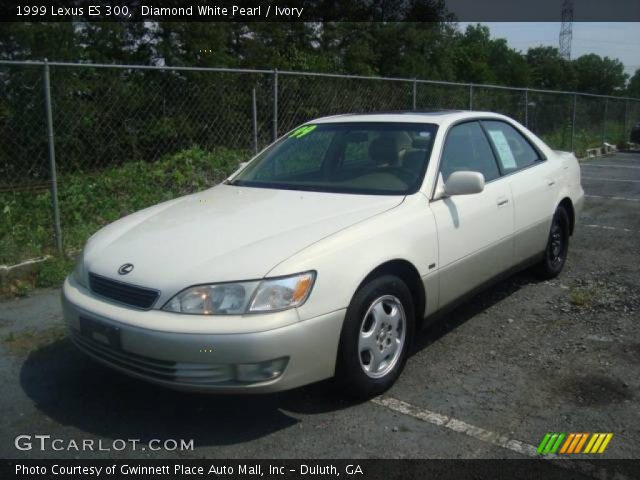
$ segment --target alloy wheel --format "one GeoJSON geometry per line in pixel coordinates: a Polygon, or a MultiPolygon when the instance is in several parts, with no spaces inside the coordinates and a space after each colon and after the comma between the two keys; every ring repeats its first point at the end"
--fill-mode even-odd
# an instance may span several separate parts
{"type": "Polygon", "coordinates": [[[548,252],[549,260],[552,266],[555,267],[562,263],[566,248],[565,235],[561,224],[557,220],[553,222],[550,235],[550,240],[548,252]]]}
{"type": "Polygon", "coordinates": [[[399,299],[391,295],[386,295],[374,300],[368,309],[361,323],[358,341],[358,351],[361,366],[366,375],[372,378],[381,378],[388,374],[395,366],[401,357],[406,337],[406,317],[404,309],[399,299]]]}

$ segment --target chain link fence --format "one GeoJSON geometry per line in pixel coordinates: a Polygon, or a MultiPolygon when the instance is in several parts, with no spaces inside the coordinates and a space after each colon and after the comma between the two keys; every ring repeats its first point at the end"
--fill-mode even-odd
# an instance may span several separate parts
{"type": "Polygon", "coordinates": [[[617,144],[627,141],[631,127],[640,120],[640,100],[563,92],[434,81],[259,70],[247,70],[0,61],[0,264],[14,264],[29,258],[78,249],[97,228],[133,211],[170,198],[202,189],[225,178],[238,164],[288,130],[314,117],[343,113],[409,110],[468,109],[501,112],[524,124],[555,148],[582,152],[605,142],[617,144]]]}

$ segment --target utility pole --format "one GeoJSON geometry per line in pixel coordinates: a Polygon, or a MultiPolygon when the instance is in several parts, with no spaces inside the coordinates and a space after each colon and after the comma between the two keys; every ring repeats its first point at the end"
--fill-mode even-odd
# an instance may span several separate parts
{"type": "Polygon", "coordinates": [[[574,9],[573,0],[563,0],[561,14],[561,28],[559,38],[559,48],[561,57],[567,60],[571,60],[572,28],[574,9]]]}

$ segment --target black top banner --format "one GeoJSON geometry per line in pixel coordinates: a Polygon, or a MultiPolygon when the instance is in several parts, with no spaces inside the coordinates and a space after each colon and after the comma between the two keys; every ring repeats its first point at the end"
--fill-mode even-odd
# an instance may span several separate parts
{"type": "MultiPolygon", "coordinates": [[[[0,2],[0,20],[16,22],[112,21],[139,22],[143,21],[256,22],[314,22],[347,21],[357,22],[406,21],[418,22],[459,21],[484,22],[495,21],[560,22],[563,0],[320,0],[113,0],[109,1],[91,0],[36,0],[32,1],[0,2]]],[[[640,3],[636,0],[579,0],[574,2],[573,21],[582,22],[640,22],[640,3]]]]}

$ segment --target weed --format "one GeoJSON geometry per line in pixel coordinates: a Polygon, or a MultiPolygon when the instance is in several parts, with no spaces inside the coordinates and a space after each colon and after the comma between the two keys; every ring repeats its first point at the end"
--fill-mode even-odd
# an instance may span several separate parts
{"type": "Polygon", "coordinates": [[[26,330],[15,333],[11,331],[5,339],[5,345],[11,355],[25,355],[32,351],[36,350],[61,339],[65,338],[66,334],[65,326],[60,325],[56,325],[42,330],[26,330]]]}
{"type": "Polygon", "coordinates": [[[42,263],[38,269],[34,279],[34,287],[59,287],[63,282],[67,275],[73,270],[74,262],[72,259],[65,257],[53,257],[42,263]]]}
{"type": "MultiPolygon", "coordinates": [[[[90,235],[103,226],[129,214],[155,204],[214,186],[234,171],[239,163],[249,158],[250,154],[242,150],[217,149],[213,151],[204,151],[196,146],[152,163],[138,162],[128,162],[96,172],[59,173],[59,200],[64,247],[67,251],[80,249],[90,235]]],[[[49,191],[35,192],[0,192],[0,252],[0,264],[14,264],[26,259],[55,253],[51,215],[51,199],[49,191]]],[[[47,267],[37,280],[38,286],[56,284],[70,265],[63,261],[47,267]]]]}
{"type": "Polygon", "coordinates": [[[587,306],[593,302],[596,293],[593,289],[583,288],[572,288],[569,293],[569,303],[578,307],[587,306]]]}

